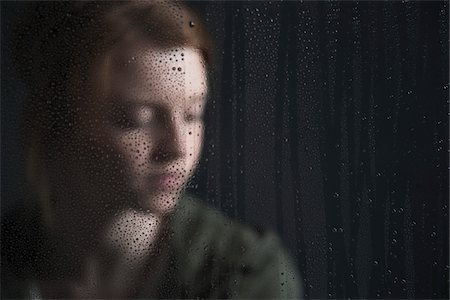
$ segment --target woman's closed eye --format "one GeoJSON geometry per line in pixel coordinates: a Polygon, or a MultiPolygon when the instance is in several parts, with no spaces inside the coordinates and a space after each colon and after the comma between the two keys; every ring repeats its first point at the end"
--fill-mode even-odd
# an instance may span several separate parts
{"type": "Polygon", "coordinates": [[[192,107],[185,112],[185,121],[188,122],[192,122],[203,121],[203,109],[202,105],[196,105],[192,107]]]}
{"type": "Polygon", "coordinates": [[[156,114],[153,108],[149,107],[141,107],[137,108],[134,108],[123,110],[116,111],[113,115],[113,121],[114,125],[120,128],[125,129],[132,129],[148,127],[153,126],[156,120],[156,114]]]}
{"type": "Polygon", "coordinates": [[[190,122],[203,121],[203,115],[200,113],[186,113],[185,116],[185,121],[189,123],[190,122]]]}
{"type": "Polygon", "coordinates": [[[137,111],[133,112],[133,117],[134,117],[137,124],[142,127],[145,127],[153,125],[156,120],[156,113],[153,108],[146,106],[144,107],[140,107],[137,111]]]}

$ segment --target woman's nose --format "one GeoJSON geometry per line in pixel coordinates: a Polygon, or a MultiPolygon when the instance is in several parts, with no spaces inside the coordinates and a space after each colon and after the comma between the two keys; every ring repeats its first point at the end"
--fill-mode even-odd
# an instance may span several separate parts
{"type": "Polygon", "coordinates": [[[160,162],[168,162],[176,160],[184,156],[185,150],[185,145],[184,130],[181,119],[175,117],[171,117],[171,118],[164,121],[160,128],[160,132],[158,135],[159,137],[156,143],[152,156],[153,161],[160,162]]]}

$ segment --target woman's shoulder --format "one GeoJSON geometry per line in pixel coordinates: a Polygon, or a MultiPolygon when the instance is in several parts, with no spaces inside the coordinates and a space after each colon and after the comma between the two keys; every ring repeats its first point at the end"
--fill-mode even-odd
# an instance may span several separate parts
{"type": "Polygon", "coordinates": [[[200,200],[192,196],[187,195],[183,200],[175,214],[174,223],[174,234],[177,239],[177,242],[183,245],[206,245],[202,250],[207,252],[211,246],[215,251],[228,256],[236,254],[228,259],[240,259],[246,253],[253,248],[262,254],[264,252],[272,252],[274,247],[281,247],[281,242],[279,238],[273,231],[267,230],[238,221],[231,218],[204,203],[200,200]]]}
{"type": "Polygon", "coordinates": [[[208,279],[217,290],[211,289],[209,296],[216,296],[256,298],[264,297],[271,298],[300,298],[300,279],[294,261],[283,246],[279,237],[273,231],[265,231],[257,228],[234,220],[214,209],[207,206],[194,197],[186,196],[175,213],[173,227],[174,240],[178,263],[183,272],[184,280],[201,276],[208,279]]]}

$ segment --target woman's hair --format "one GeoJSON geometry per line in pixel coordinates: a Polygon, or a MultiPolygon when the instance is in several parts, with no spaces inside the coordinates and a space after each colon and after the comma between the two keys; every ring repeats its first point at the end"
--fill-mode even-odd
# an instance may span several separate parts
{"type": "Polygon", "coordinates": [[[185,4],[173,1],[121,1],[63,2],[42,2],[35,4],[26,24],[22,24],[15,43],[15,61],[21,77],[26,83],[29,95],[25,107],[23,132],[25,145],[25,172],[31,188],[32,198],[37,199],[44,213],[49,206],[50,191],[47,166],[48,162],[56,158],[62,150],[64,143],[70,139],[77,123],[79,101],[86,101],[83,97],[83,85],[72,83],[75,76],[78,83],[88,82],[93,64],[105,55],[107,51],[131,35],[158,48],[192,47],[200,51],[208,72],[212,69],[213,52],[212,44],[202,20],[185,4]]]}

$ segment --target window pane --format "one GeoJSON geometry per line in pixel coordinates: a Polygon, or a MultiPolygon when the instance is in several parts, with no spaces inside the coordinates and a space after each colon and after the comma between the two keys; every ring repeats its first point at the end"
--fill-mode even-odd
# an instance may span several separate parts
{"type": "Polygon", "coordinates": [[[421,2],[223,1],[191,1],[11,2],[1,2],[2,42],[1,70],[2,186],[2,298],[111,298],[290,298],[449,298],[448,211],[448,3],[444,1],[421,2]]]}

